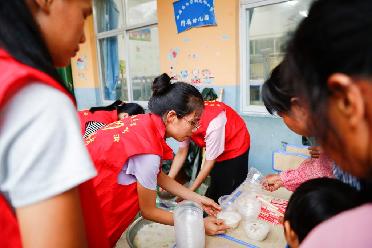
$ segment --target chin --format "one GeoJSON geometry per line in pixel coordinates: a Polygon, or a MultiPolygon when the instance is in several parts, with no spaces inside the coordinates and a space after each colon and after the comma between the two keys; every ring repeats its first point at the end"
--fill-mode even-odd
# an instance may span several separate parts
{"type": "Polygon", "coordinates": [[[175,139],[178,140],[176,141],[182,142],[188,139],[188,137],[180,137],[175,139]]]}

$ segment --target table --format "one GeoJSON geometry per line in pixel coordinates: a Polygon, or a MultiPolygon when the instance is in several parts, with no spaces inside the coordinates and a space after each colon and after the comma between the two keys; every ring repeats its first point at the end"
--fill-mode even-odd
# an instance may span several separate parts
{"type": "MultiPolygon", "coordinates": [[[[247,238],[241,225],[237,229],[229,230],[226,234],[244,241],[255,246],[262,248],[284,248],[286,245],[283,228],[281,225],[271,225],[271,230],[266,239],[262,242],[251,240],[247,238]]],[[[215,236],[206,236],[206,248],[233,248],[244,247],[244,246],[224,238],[219,237],[215,236]]],[[[289,191],[283,188],[273,192],[264,191],[264,194],[277,198],[284,199],[288,200],[292,192],[289,191]]]]}
{"type": "MultiPolygon", "coordinates": [[[[247,238],[242,227],[240,226],[236,229],[227,231],[227,234],[234,237],[261,248],[284,248],[286,245],[283,229],[281,225],[272,225],[271,230],[268,236],[264,241],[260,242],[251,240],[247,238]]],[[[235,248],[244,247],[244,246],[223,238],[215,236],[206,236],[206,248],[235,248]]],[[[264,191],[264,194],[277,198],[284,199],[288,200],[292,192],[282,188],[274,192],[264,191]]],[[[116,248],[130,248],[126,241],[125,231],[122,236],[116,245],[116,248]]]]}

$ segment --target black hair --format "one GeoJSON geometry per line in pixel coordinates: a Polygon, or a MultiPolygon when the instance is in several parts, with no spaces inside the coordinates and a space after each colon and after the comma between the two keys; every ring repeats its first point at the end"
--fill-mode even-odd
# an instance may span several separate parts
{"type": "Polygon", "coordinates": [[[289,221],[291,228],[297,235],[300,243],[302,242],[309,232],[315,227],[322,222],[342,212],[361,205],[364,201],[364,199],[360,193],[354,188],[336,179],[326,178],[318,178],[307,181],[299,186],[290,197],[284,216],[284,221],[289,221]]]}
{"type": "Polygon", "coordinates": [[[114,110],[123,103],[121,100],[117,100],[111,104],[107,106],[92,107],[88,110],[93,113],[96,111],[112,111],[114,110]]]}
{"type": "Polygon", "coordinates": [[[330,126],[330,122],[328,118],[328,98],[332,94],[327,85],[328,78],[334,73],[343,73],[353,77],[358,77],[367,78],[372,76],[372,20],[371,16],[372,10],[372,5],[370,0],[319,0],[313,2],[308,15],[299,25],[288,45],[287,52],[281,70],[281,76],[283,80],[293,85],[300,96],[303,96],[309,107],[312,118],[315,134],[321,141],[326,142],[328,137],[327,132],[334,129],[330,126]]]}
{"type": "Polygon", "coordinates": [[[289,84],[285,84],[284,82],[280,80],[280,70],[281,64],[275,67],[272,71],[270,76],[265,82],[262,87],[262,97],[264,104],[266,108],[270,114],[281,113],[286,113],[290,112],[291,108],[291,100],[295,95],[293,87],[289,84]]]}
{"type": "Polygon", "coordinates": [[[117,112],[118,114],[123,113],[127,113],[130,115],[144,114],[145,112],[141,105],[140,105],[136,103],[127,103],[121,101],[121,100],[117,100],[111,104],[107,106],[93,107],[88,110],[93,113],[97,111],[110,111],[117,110],[117,112]]]}
{"type": "Polygon", "coordinates": [[[163,116],[171,110],[174,110],[179,118],[181,118],[193,112],[194,110],[203,109],[204,105],[203,99],[201,93],[193,86],[187,83],[183,82],[179,82],[171,83],[171,79],[165,72],[159,76],[155,78],[152,87],[153,92],[152,96],[149,101],[148,106],[151,112],[160,116],[163,116]]]}
{"type": "Polygon", "coordinates": [[[0,1],[0,48],[5,50],[18,61],[24,64],[46,73],[64,87],[67,91],[71,93],[68,88],[65,86],[53,65],[52,59],[38,26],[33,17],[29,6],[27,5],[26,0],[12,0],[10,1],[0,1]]]}
{"type": "Polygon", "coordinates": [[[128,115],[131,115],[144,114],[145,112],[142,106],[136,103],[123,103],[123,104],[118,106],[117,109],[118,114],[123,113],[128,113],[128,115]]]}

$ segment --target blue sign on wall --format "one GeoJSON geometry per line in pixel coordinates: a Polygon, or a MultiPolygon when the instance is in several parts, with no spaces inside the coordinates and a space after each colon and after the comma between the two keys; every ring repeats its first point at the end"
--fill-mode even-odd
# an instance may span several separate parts
{"type": "Polygon", "coordinates": [[[214,11],[214,0],[180,0],[173,3],[175,19],[178,33],[182,32],[189,29],[193,27],[207,26],[212,25],[216,25],[216,21],[214,11]]]}

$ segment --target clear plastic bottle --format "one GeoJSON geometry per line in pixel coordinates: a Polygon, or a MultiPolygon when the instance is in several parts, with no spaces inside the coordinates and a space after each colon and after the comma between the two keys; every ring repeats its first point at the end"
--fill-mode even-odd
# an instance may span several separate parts
{"type": "Polygon", "coordinates": [[[201,207],[197,204],[191,201],[183,201],[176,206],[174,213],[174,220],[176,236],[176,248],[205,248],[205,233],[203,215],[203,211],[201,207]]]}

